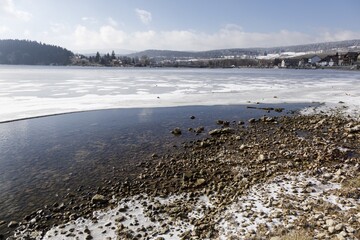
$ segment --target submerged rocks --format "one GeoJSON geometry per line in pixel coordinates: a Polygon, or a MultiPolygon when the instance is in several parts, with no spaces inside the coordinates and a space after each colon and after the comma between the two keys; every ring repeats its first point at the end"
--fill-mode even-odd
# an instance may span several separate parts
{"type": "Polygon", "coordinates": [[[175,128],[171,131],[172,134],[178,136],[176,135],[181,135],[182,133],[181,129],[177,127],[175,128]]]}

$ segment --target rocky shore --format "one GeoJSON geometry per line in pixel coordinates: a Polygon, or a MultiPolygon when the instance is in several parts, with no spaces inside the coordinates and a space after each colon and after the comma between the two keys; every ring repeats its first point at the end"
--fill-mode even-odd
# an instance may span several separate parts
{"type": "Polygon", "coordinates": [[[315,114],[275,117],[265,117],[241,121],[237,119],[218,120],[218,129],[174,129],[172,134],[181,135],[185,130],[204,135],[201,140],[186,142],[181,145],[174,146],[171,154],[154,153],[150,159],[144,159],[138,166],[134,176],[124,181],[111,180],[95,191],[89,191],[79,198],[69,194],[62,203],[54,203],[27,216],[20,222],[0,222],[15,230],[15,236],[8,239],[205,239],[295,239],[294,235],[300,235],[302,239],[360,239],[360,120],[335,114],[315,114]]]}

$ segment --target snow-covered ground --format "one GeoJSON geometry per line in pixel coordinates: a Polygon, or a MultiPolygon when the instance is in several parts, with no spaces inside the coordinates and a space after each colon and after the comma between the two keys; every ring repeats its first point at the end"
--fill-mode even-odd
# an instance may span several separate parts
{"type": "Polygon", "coordinates": [[[62,113],[90,110],[117,108],[148,107],[161,107],[195,105],[245,104],[249,101],[254,102],[272,103],[295,102],[325,102],[330,106],[343,102],[352,109],[357,109],[360,104],[360,72],[321,70],[245,69],[129,69],[107,68],[55,67],[0,66],[0,122],[3,121],[62,113]]]}
{"type": "MultiPolygon", "coordinates": [[[[139,195],[129,198],[121,199],[117,207],[109,210],[94,211],[92,219],[79,218],[63,225],[57,226],[46,232],[42,239],[87,239],[88,234],[94,239],[120,239],[117,232],[128,232],[133,235],[146,233],[149,239],[167,239],[171,240],[182,239],[182,235],[192,231],[195,227],[193,223],[197,220],[205,217],[206,209],[219,209],[220,207],[213,196],[202,195],[194,200],[189,198],[185,193],[181,195],[171,195],[165,198],[157,197],[150,197],[146,195],[139,195]],[[169,213],[175,206],[186,206],[192,209],[182,221],[174,220],[169,213]],[[152,214],[156,215],[156,222],[153,218],[152,214]],[[158,211],[153,209],[163,209],[158,211]]],[[[333,190],[341,188],[341,184],[321,181],[304,173],[296,175],[280,175],[268,181],[264,184],[256,184],[245,194],[226,207],[224,211],[218,211],[215,218],[218,223],[216,229],[219,233],[218,239],[229,239],[233,236],[244,238],[248,234],[256,231],[260,224],[265,225],[269,228],[280,226],[287,222],[286,227],[290,229],[296,219],[302,216],[301,212],[306,211],[310,203],[323,201],[338,208],[342,211],[347,211],[360,204],[360,200],[346,199],[333,194],[333,190]],[[297,210],[284,212],[282,208],[284,204],[292,205],[297,210]]],[[[33,231],[32,236],[39,239],[41,232],[33,231]]],[[[20,231],[17,236],[23,236],[20,231]]]]}

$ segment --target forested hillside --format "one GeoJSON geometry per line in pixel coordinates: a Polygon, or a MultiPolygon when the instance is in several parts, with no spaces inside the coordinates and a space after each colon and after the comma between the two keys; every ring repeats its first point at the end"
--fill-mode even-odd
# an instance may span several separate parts
{"type": "Polygon", "coordinates": [[[71,63],[70,59],[74,54],[70,51],[64,48],[59,47],[36,42],[37,41],[21,40],[0,40],[0,64],[28,65],[66,65],[71,63]]]}

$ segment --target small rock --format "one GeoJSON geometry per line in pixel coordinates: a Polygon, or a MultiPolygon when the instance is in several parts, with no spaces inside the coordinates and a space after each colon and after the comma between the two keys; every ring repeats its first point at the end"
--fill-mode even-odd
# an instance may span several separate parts
{"type": "Polygon", "coordinates": [[[250,123],[255,123],[256,121],[256,119],[254,118],[252,118],[247,121],[250,123]]]}
{"type": "Polygon", "coordinates": [[[1,221],[0,219],[0,226],[6,223],[5,221],[1,221]]]}
{"type": "Polygon", "coordinates": [[[335,228],[336,231],[341,231],[343,228],[344,227],[342,223],[340,223],[336,225],[335,228]]]}
{"type": "Polygon", "coordinates": [[[270,240],[281,240],[281,238],[276,236],[275,237],[271,237],[270,240]]]}
{"type": "Polygon", "coordinates": [[[90,235],[87,235],[85,239],[88,240],[90,240],[94,238],[90,235]]]}
{"type": "Polygon", "coordinates": [[[177,127],[178,128],[174,128],[171,132],[172,134],[177,135],[181,135],[182,133],[181,129],[177,127]]]}
{"type": "Polygon", "coordinates": [[[198,186],[204,185],[206,181],[205,179],[201,178],[199,179],[197,179],[195,183],[196,188],[198,186]]]}
{"type": "Polygon", "coordinates": [[[195,116],[190,116],[190,119],[195,119],[195,116]]]}
{"type": "Polygon", "coordinates": [[[191,171],[187,171],[183,173],[183,178],[184,180],[192,178],[193,174],[191,171]]]}
{"type": "Polygon", "coordinates": [[[265,155],[261,154],[260,154],[257,159],[259,162],[262,162],[266,160],[266,159],[265,155]]]}
{"type": "Polygon", "coordinates": [[[331,219],[327,219],[329,220],[326,220],[326,226],[331,227],[329,226],[334,226],[335,225],[335,221],[331,219]]]}
{"type": "Polygon", "coordinates": [[[103,204],[108,203],[108,201],[105,197],[105,196],[98,194],[97,194],[93,196],[91,200],[92,203],[95,204],[100,203],[98,204],[103,204]]]}
{"type": "Polygon", "coordinates": [[[347,232],[350,233],[354,233],[355,231],[355,229],[350,226],[347,226],[346,229],[347,232]]]}
{"type": "Polygon", "coordinates": [[[8,228],[14,228],[18,226],[18,222],[14,221],[12,221],[8,224],[8,228]]]}
{"type": "Polygon", "coordinates": [[[199,127],[194,130],[196,134],[197,133],[202,133],[203,132],[205,128],[203,127],[199,127]]]}
{"type": "Polygon", "coordinates": [[[168,234],[166,233],[170,232],[169,228],[167,227],[165,227],[158,232],[161,234],[168,234]]]}
{"type": "Polygon", "coordinates": [[[221,129],[216,129],[209,131],[209,135],[213,136],[216,135],[220,135],[221,133],[221,129]]]}
{"type": "Polygon", "coordinates": [[[331,234],[333,234],[335,231],[335,227],[331,226],[328,228],[328,232],[331,234]]]}

